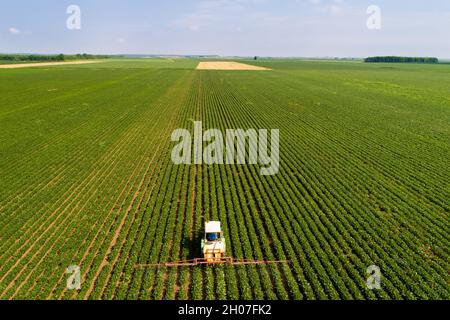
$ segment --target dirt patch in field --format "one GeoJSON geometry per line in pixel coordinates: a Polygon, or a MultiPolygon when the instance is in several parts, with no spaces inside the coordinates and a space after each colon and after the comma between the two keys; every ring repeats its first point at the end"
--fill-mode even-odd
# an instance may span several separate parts
{"type": "Polygon", "coordinates": [[[11,64],[1,65],[0,64],[0,69],[13,69],[20,68],[39,67],[47,66],[68,65],[87,64],[94,63],[98,63],[102,61],[73,61],[71,62],[55,62],[35,63],[11,64]]]}
{"type": "Polygon", "coordinates": [[[271,70],[271,69],[263,67],[255,66],[242,63],[234,62],[226,62],[216,61],[214,62],[200,62],[197,67],[197,70],[249,70],[258,71],[271,70]]]}

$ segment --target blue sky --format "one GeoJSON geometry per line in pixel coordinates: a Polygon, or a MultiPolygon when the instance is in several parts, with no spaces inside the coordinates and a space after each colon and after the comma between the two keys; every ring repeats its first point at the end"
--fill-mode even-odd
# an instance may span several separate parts
{"type": "Polygon", "coordinates": [[[85,52],[91,53],[166,54],[197,54],[283,56],[342,56],[397,55],[436,56],[442,58],[450,58],[450,0],[444,0],[158,0],[43,0],[37,1],[15,0],[2,3],[0,14],[0,52],[72,53],[85,52]],[[67,7],[73,3],[81,8],[81,30],[70,30],[66,29],[67,7]],[[368,15],[366,11],[369,5],[380,6],[382,21],[381,30],[369,30],[366,25],[368,15]]]}

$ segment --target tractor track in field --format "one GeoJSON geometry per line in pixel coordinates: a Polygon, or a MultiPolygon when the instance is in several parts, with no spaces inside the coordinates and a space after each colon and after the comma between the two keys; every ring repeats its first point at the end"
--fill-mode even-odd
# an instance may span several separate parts
{"type": "MultiPolygon", "coordinates": [[[[191,248],[192,242],[190,235],[192,228],[193,211],[189,209],[190,190],[192,171],[190,167],[187,167],[183,177],[186,179],[185,186],[181,185],[180,192],[183,192],[184,187],[184,197],[182,197],[183,201],[181,201],[183,205],[182,221],[177,221],[177,224],[181,226],[178,234],[181,239],[174,239],[183,247],[178,248],[178,254],[174,253],[171,255],[173,260],[188,260],[193,251],[189,250],[186,250],[186,241],[188,248],[191,248]]],[[[163,292],[164,299],[177,299],[181,293],[182,294],[187,297],[189,289],[189,282],[188,284],[189,273],[186,268],[179,267],[170,270],[171,279],[173,279],[173,291],[172,296],[169,296],[171,290],[167,290],[165,294],[163,292]]],[[[188,125],[188,111],[186,107],[179,120],[186,126],[188,125]]],[[[187,92],[184,100],[186,104],[189,104],[191,97],[191,91],[187,92]]],[[[181,197],[180,193],[179,197],[181,197]]]]}
{"type": "MultiPolygon", "coordinates": [[[[248,247],[248,252],[243,252],[244,256],[249,259],[257,257],[248,254],[251,252],[257,254],[260,249],[259,247],[255,247],[258,242],[253,226],[253,222],[249,221],[246,223],[242,223],[253,216],[247,211],[248,199],[242,191],[236,190],[232,193],[232,197],[234,198],[233,205],[238,205],[240,209],[236,210],[232,208],[227,211],[237,213],[237,220],[241,221],[240,225],[247,225],[247,231],[241,234],[240,239],[245,243],[253,243],[252,248],[248,247]],[[247,234],[253,239],[251,240],[241,239],[247,234]],[[244,204],[243,202],[243,200],[247,199],[244,204]],[[240,212],[244,212],[246,214],[241,214],[240,212]],[[238,196],[239,193],[242,196],[238,196]]],[[[243,172],[240,173],[234,169],[227,170],[228,189],[233,191],[237,185],[238,188],[240,184],[236,184],[237,181],[240,181],[240,177],[243,172]]],[[[253,292],[252,294],[255,299],[262,299],[262,285],[256,286],[253,282],[253,292]]],[[[246,269],[250,279],[261,278],[256,275],[258,270],[254,266],[250,266],[246,269]]],[[[222,112],[216,110],[213,114],[218,114],[224,116],[225,118],[219,120],[225,125],[231,125],[228,121],[228,112],[220,113],[222,112]]],[[[214,93],[211,96],[215,102],[209,104],[216,106],[222,110],[221,101],[214,93]]],[[[215,88],[211,87],[210,92],[216,92],[215,88]]],[[[258,258],[262,259],[261,254],[258,258]]]]}
{"type": "MultiPolygon", "coordinates": [[[[151,289],[147,293],[148,297],[158,300],[163,298],[163,293],[165,288],[165,284],[169,276],[170,271],[166,270],[157,270],[159,271],[153,282],[151,289]]],[[[174,206],[174,200],[179,196],[180,191],[175,185],[171,191],[171,195],[169,199],[170,203],[170,207],[168,207],[166,217],[167,215],[164,234],[170,234],[174,235],[174,231],[177,223],[174,223],[176,217],[177,216],[173,217],[174,213],[172,209],[174,206]]],[[[165,261],[171,259],[170,251],[173,244],[173,240],[169,240],[165,242],[161,241],[159,261],[165,261]]],[[[180,169],[180,166],[176,166],[175,171],[177,173],[172,173],[173,177],[178,177],[182,169],[180,169]]],[[[178,202],[175,205],[176,211],[178,208],[178,202]]]]}

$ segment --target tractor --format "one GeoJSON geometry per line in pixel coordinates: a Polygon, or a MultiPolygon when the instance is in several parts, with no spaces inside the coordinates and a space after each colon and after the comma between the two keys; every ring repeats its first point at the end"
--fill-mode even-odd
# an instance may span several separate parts
{"type": "Polygon", "coordinates": [[[195,258],[190,260],[186,260],[169,262],[163,262],[151,264],[135,264],[135,268],[183,267],[192,267],[206,265],[210,266],[213,265],[261,265],[273,264],[290,263],[286,260],[265,261],[265,260],[237,259],[232,257],[226,257],[226,241],[219,221],[206,221],[203,235],[201,241],[201,247],[202,257],[195,258]]]}
{"type": "Polygon", "coordinates": [[[218,221],[207,221],[205,223],[204,236],[201,241],[201,248],[203,256],[206,262],[211,263],[222,261],[222,258],[225,257],[226,251],[226,242],[221,229],[221,223],[218,221]]]}

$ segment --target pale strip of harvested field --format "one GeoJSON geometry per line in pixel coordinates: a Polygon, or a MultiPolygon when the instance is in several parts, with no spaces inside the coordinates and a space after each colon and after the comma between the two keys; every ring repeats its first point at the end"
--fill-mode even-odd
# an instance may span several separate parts
{"type": "Polygon", "coordinates": [[[22,68],[39,67],[47,66],[68,65],[76,65],[83,64],[98,63],[102,61],[72,61],[70,62],[51,62],[33,63],[13,64],[0,65],[0,69],[11,69],[22,68]]]}
{"type": "Polygon", "coordinates": [[[212,62],[200,62],[197,67],[197,70],[250,70],[257,71],[272,70],[268,68],[251,65],[235,62],[229,62],[216,61],[212,62]]]}

